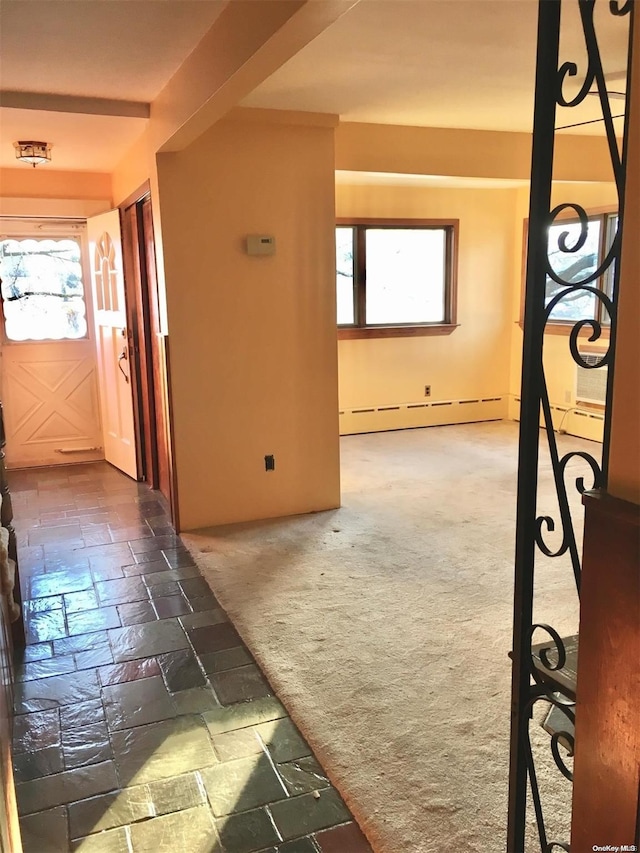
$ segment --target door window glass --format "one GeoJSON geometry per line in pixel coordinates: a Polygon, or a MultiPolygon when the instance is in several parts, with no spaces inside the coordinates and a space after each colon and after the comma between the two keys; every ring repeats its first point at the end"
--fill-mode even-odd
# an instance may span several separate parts
{"type": "Polygon", "coordinates": [[[12,341],[77,339],[87,337],[87,325],[82,276],[80,244],[74,239],[8,239],[0,241],[0,277],[6,335],[12,341]]]}

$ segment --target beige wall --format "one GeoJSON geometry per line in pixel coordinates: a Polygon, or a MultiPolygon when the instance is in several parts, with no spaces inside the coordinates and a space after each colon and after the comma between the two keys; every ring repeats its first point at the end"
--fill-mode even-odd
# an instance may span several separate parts
{"type": "Polygon", "coordinates": [[[182,152],[159,155],[158,165],[170,339],[175,448],[181,527],[186,528],[311,511],[337,506],[339,502],[339,477],[335,311],[333,129],[223,121],[182,152]],[[276,239],[275,257],[248,257],[243,249],[246,234],[272,234],[276,239]],[[275,454],[276,471],[265,474],[264,454],[275,454]]]}
{"type": "Polygon", "coordinates": [[[336,187],[337,214],[344,217],[435,218],[459,218],[458,273],[458,327],[451,335],[437,336],[343,340],[339,341],[340,409],[424,401],[424,384],[431,384],[431,401],[507,395],[509,383],[509,353],[512,311],[513,223],[517,192],[512,189],[442,189],[359,185],[336,187]]]}
{"type": "Polygon", "coordinates": [[[91,200],[96,199],[111,199],[112,195],[111,175],[106,173],[57,171],[53,170],[47,171],[47,165],[34,168],[23,165],[19,168],[0,168],[0,195],[4,198],[43,198],[91,200]]]}
{"type": "Polygon", "coordinates": [[[10,217],[62,217],[85,218],[108,210],[112,205],[112,188],[111,175],[106,173],[76,172],[49,170],[46,165],[34,169],[30,167],[6,168],[0,169],[0,215],[10,217]]]}
{"type": "MultiPolygon", "coordinates": [[[[508,133],[493,131],[398,126],[357,123],[342,123],[336,133],[336,168],[341,170],[490,178],[529,179],[531,168],[531,135],[526,133],[508,133]]],[[[610,181],[612,177],[611,165],[605,140],[598,137],[558,135],[556,139],[554,174],[557,181],[610,181]]]]}

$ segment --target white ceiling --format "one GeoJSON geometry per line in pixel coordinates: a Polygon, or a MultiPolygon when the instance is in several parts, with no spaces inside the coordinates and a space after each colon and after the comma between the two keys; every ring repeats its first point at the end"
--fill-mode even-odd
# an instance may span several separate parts
{"type": "Polygon", "coordinates": [[[0,79],[3,90],[37,92],[149,102],[154,98],[215,21],[226,3],[221,0],[3,0],[0,4],[0,79]]]}
{"type": "MultiPolygon", "coordinates": [[[[530,132],[532,125],[538,0],[364,0],[258,87],[243,103],[247,106],[338,113],[343,121],[530,132]]],[[[600,2],[595,6],[605,72],[621,86],[618,73],[626,64],[627,18],[616,18],[608,13],[608,4],[600,2]]],[[[561,61],[573,60],[585,67],[584,39],[575,0],[564,3],[561,61]]],[[[598,98],[587,98],[582,107],[558,110],[558,125],[587,121],[600,116],[598,98]]],[[[601,125],[587,125],[577,132],[601,133],[601,125]]],[[[576,84],[566,90],[577,92],[576,84]]]]}
{"type": "MultiPolygon", "coordinates": [[[[362,0],[242,101],[247,106],[338,113],[343,121],[525,131],[532,125],[537,0],[362,0]]],[[[0,0],[0,87],[5,91],[151,102],[216,20],[227,0],[0,0]]],[[[53,142],[53,161],[45,168],[110,171],[145,128],[145,119],[2,107],[0,111],[0,165],[15,167],[14,140],[36,138],[53,142]]],[[[628,18],[613,18],[604,0],[598,0],[598,29],[610,88],[623,89],[619,72],[625,65],[628,18]]],[[[583,31],[574,13],[565,20],[561,59],[573,59],[584,68],[585,55],[583,31]]],[[[600,116],[598,98],[588,98],[580,108],[559,111],[558,125],[586,121],[600,116]]],[[[602,133],[602,124],[589,124],[570,132],[602,133]]],[[[562,5],[577,7],[575,0],[562,5]]],[[[621,102],[612,101],[614,112],[621,102]]]]}

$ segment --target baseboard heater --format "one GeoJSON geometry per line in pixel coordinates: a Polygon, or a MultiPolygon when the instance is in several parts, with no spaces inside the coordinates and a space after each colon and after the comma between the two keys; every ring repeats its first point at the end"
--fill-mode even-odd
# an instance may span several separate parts
{"type": "MultiPolygon", "coordinates": [[[[601,442],[603,437],[604,412],[590,410],[581,406],[578,400],[575,406],[565,406],[550,404],[550,410],[554,429],[569,434],[601,442]]],[[[513,420],[520,421],[520,403],[522,399],[517,395],[513,399],[518,411],[513,412],[513,420]]],[[[540,426],[545,427],[542,412],[540,418],[540,426]]]]}
{"type": "Polygon", "coordinates": [[[503,395],[490,397],[424,402],[410,402],[390,405],[370,406],[339,410],[341,434],[350,434],[471,422],[489,420],[500,420],[506,417],[506,399],[503,395]]]}

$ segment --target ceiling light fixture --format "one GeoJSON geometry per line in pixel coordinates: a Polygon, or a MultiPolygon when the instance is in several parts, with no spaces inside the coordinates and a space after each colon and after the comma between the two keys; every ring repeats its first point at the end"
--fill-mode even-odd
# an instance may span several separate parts
{"type": "Polygon", "coordinates": [[[34,141],[19,141],[14,143],[16,158],[34,166],[51,161],[51,146],[48,142],[34,141]]]}

